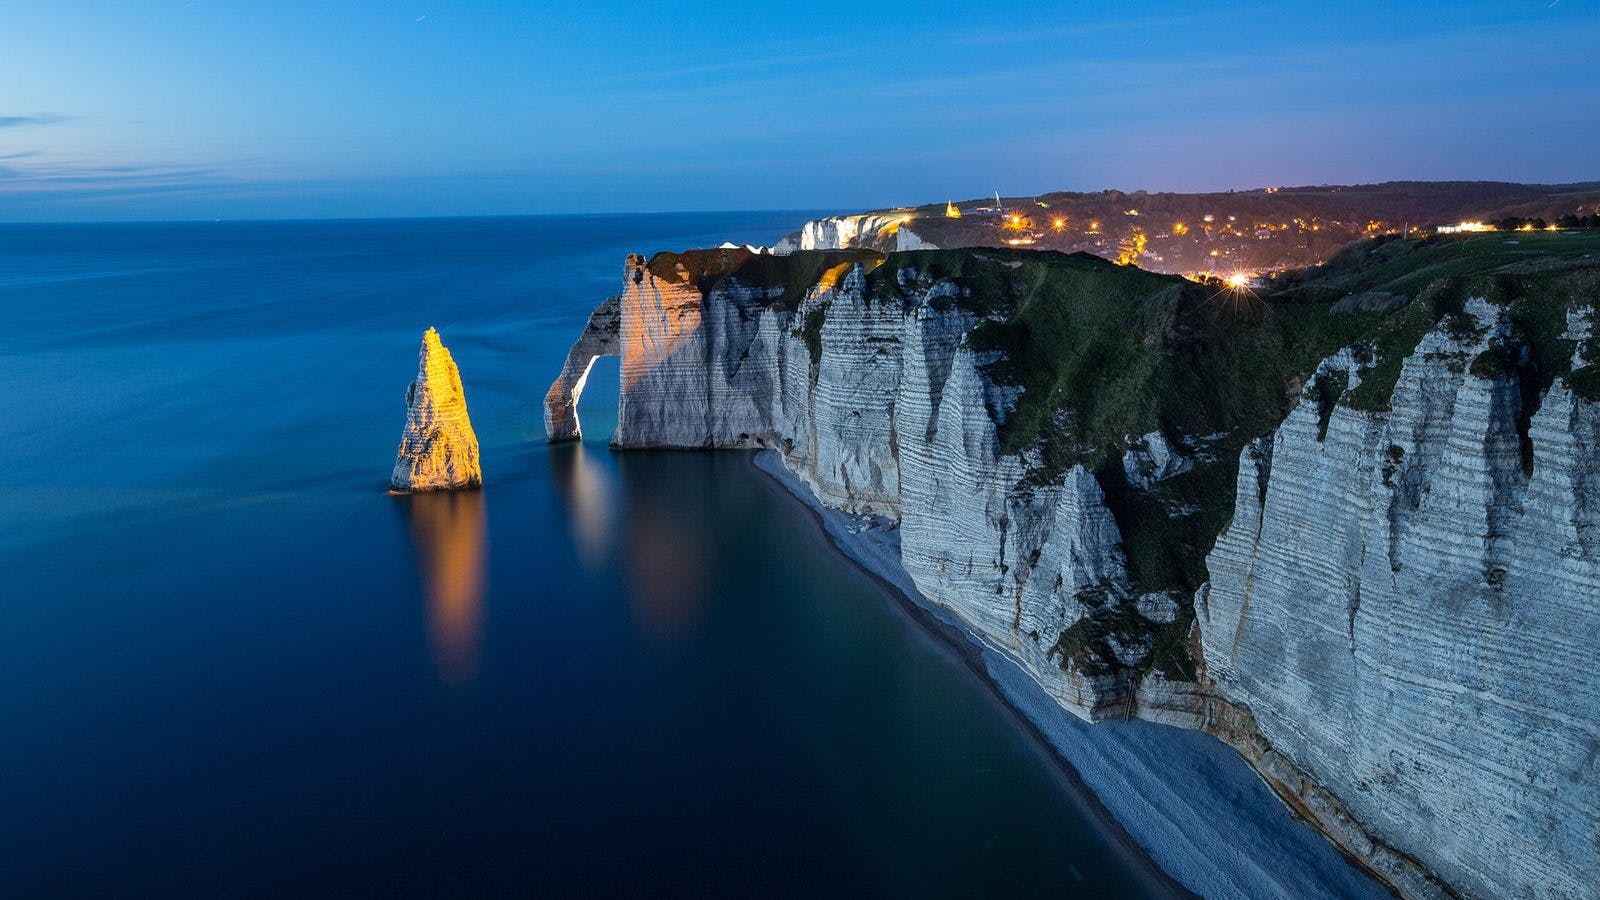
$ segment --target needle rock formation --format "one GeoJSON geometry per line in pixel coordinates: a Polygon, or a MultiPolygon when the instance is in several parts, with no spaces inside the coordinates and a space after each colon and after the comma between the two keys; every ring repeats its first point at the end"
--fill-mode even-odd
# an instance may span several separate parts
{"type": "Polygon", "coordinates": [[[419,373],[407,390],[408,414],[390,484],[391,492],[407,493],[477,487],[482,483],[478,443],[469,419],[463,388],[458,369],[435,329],[430,327],[424,335],[419,355],[419,373]]]}

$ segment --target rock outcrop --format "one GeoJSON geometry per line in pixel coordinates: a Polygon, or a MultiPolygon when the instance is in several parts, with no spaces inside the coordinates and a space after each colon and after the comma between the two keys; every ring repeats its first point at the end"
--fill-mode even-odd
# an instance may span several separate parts
{"type": "Polygon", "coordinates": [[[544,423],[548,440],[555,442],[581,439],[581,428],[577,413],[577,405],[594,363],[599,357],[617,355],[620,351],[620,297],[610,297],[592,312],[581,335],[569,351],[561,373],[549,389],[545,398],[544,423]]]}
{"type": "Polygon", "coordinates": [[[1559,378],[1528,418],[1516,373],[1473,365],[1491,346],[1514,340],[1505,310],[1474,297],[1465,305],[1473,328],[1432,330],[1406,359],[1387,411],[1335,407],[1324,421],[1309,394],[1272,435],[1244,451],[1235,517],[1208,559],[1211,586],[1199,608],[1207,675],[1217,696],[1251,711],[1261,736],[1383,843],[1403,848],[1462,894],[1487,897],[1583,897],[1600,891],[1600,683],[1594,664],[1600,629],[1600,551],[1592,513],[1600,470],[1600,407],[1582,400],[1559,378]]]}
{"type": "MultiPolygon", "coordinates": [[[[1537,302],[1570,304],[1565,333],[1525,333],[1551,317],[1537,303],[1447,296],[1333,310],[1338,292],[1288,300],[1263,312],[1246,298],[1218,299],[1185,282],[1073,256],[946,251],[889,257],[864,251],[771,256],[733,250],[627,259],[622,297],[590,321],[617,322],[623,372],[616,445],[624,447],[772,447],[827,506],[898,520],[903,565],[923,596],[957,613],[980,639],[1018,662],[1065,708],[1086,719],[1133,715],[1210,732],[1237,748],[1287,802],[1405,896],[1587,897],[1600,882],[1600,677],[1589,663],[1600,631],[1600,411],[1600,350],[1589,342],[1593,298],[1537,302]]],[[[547,401],[547,422],[575,421],[572,389],[601,343],[586,332],[547,401]]]]}
{"type": "Polygon", "coordinates": [[[1149,489],[1159,482],[1183,473],[1192,468],[1193,462],[1170,444],[1161,432],[1155,431],[1143,436],[1137,445],[1123,454],[1124,477],[1131,485],[1143,489],[1149,489]]]}
{"type": "Polygon", "coordinates": [[[419,355],[419,373],[407,390],[407,419],[390,482],[391,492],[406,493],[478,487],[482,482],[478,443],[469,419],[462,382],[456,365],[434,328],[430,327],[424,335],[419,355]]]}

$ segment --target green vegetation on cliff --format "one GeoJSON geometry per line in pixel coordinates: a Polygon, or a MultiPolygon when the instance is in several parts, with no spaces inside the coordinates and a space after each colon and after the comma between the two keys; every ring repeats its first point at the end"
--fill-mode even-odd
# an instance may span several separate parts
{"type": "Polygon", "coordinates": [[[794,311],[809,291],[821,282],[829,271],[839,266],[860,264],[872,269],[884,259],[884,254],[869,250],[805,251],[783,256],[755,252],[743,247],[679,252],[659,252],[650,258],[647,268],[654,277],[669,283],[694,283],[705,296],[719,287],[732,283],[762,293],[761,306],[794,311]]]}
{"type": "Polygon", "coordinates": [[[1511,364],[1535,395],[1570,370],[1571,343],[1560,339],[1566,328],[1566,313],[1575,303],[1594,302],[1600,273],[1600,233],[1499,232],[1412,240],[1388,237],[1352,244],[1320,267],[1279,275],[1271,285],[1276,296],[1301,300],[1386,296],[1406,304],[1363,336],[1362,383],[1342,401],[1355,409],[1386,410],[1403,362],[1426,334],[1442,322],[1463,333],[1474,327],[1463,311],[1467,297],[1481,297],[1506,309],[1518,347],[1528,347],[1528,357],[1511,364]]]}

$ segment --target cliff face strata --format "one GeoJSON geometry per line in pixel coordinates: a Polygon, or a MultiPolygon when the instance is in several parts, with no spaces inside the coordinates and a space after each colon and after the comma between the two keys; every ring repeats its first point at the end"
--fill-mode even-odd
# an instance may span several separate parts
{"type": "MultiPolygon", "coordinates": [[[[772,447],[827,506],[897,519],[903,565],[923,596],[958,613],[981,639],[1015,659],[1064,707],[1087,719],[1130,714],[1211,732],[1236,747],[1292,806],[1407,896],[1592,896],[1600,850],[1596,763],[1600,681],[1589,664],[1600,628],[1600,532],[1595,531],[1600,352],[1589,343],[1593,310],[1563,281],[1561,301],[1445,292],[1369,309],[1337,300],[1385,285],[1290,279],[1295,296],[1268,303],[1071,256],[983,253],[797,253],[787,258],[728,251],[629,258],[617,315],[623,374],[618,447],[772,447]]],[[[1404,257],[1379,247],[1357,274],[1404,257]]]]}
{"type": "Polygon", "coordinates": [[[1519,384],[1513,374],[1475,375],[1473,363],[1510,331],[1504,311],[1476,298],[1466,308],[1477,328],[1463,335],[1435,329],[1406,360],[1387,412],[1334,407],[1321,437],[1315,400],[1304,400],[1265,445],[1246,452],[1235,517],[1208,560],[1212,583],[1200,610],[1206,667],[1217,694],[1252,711],[1261,734],[1380,839],[1407,849],[1443,880],[1475,896],[1589,897],[1600,882],[1599,682],[1592,665],[1600,623],[1600,556],[1593,542],[1590,487],[1597,472],[1597,410],[1558,379],[1527,424],[1530,472],[1524,466],[1519,384]]]}
{"type": "Polygon", "coordinates": [[[405,493],[475,487],[482,483],[478,443],[468,416],[464,392],[458,369],[434,328],[428,328],[419,351],[419,373],[407,390],[407,418],[390,483],[391,491],[405,493]]]}

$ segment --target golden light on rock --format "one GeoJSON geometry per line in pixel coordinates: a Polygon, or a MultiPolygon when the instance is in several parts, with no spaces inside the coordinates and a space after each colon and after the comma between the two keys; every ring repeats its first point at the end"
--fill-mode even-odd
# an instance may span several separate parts
{"type": "Polygon", "coordinates": [[[945,217],[950,218],[961,218],[961,212],[953,203],[947,201],[947,206],[945,212],[945,217]]]}
{"type": "Polygon", "coordinates": [[[854,263],[847,262],[838,264],[827,269],[818,280],[815,290],[819,293],[833,290],[853,267],[854,263]]]}
{"type": "Polygon", "coordinates": [[[399,493],[420,492],[480,486],[482,482],[478,443],[468,415],[463,385],[455,362],[434,328],[430,327],[424,335],[419,355],[419,373],[407,390],[407,419],[391,476],[390,490],[399,493]]]}
{"type": "Polygon", "coordinates": [[[902,214],[889,220],[880,227],[877,232],[877,236],[880,240],[897,234],[903,226],[914,220],[915,216],[912,214],[902,214]]]}
{"type": "Polygon", "coordinates": [[[1062,217],[1056,217],[1052,219],[1051,228],[1058,233],[1065,230],[1066,226],[1066,220],[1062,217]]]}
{"type": "Polygon", "coordinates": [[[1148,237],[1142,228],[1135,228],[1131,234],[1120,242],[1118,257],[1115,261],[1120,265],[1130,265],[1136,262],[1146,251],[1148,244],[1148,237]]]}
{"type": "Polygon", "coordinates": [[[632,388],[639,380],[689,343],[701,328],[702,297],[697,282],[680,264],[675,281],[658,278],[651,272],[644,256],[629,256],[629,267],[633,274],[626,284],[621,304],[622,384],[624,392],[632,388]]]}

